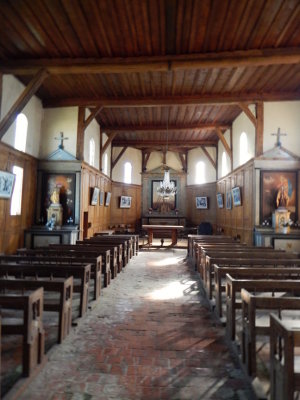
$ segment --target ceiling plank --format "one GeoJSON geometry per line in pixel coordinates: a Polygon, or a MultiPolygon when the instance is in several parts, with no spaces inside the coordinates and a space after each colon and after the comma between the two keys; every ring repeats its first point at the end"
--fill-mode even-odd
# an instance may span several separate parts
{"type": "Polygon", "coordinates": [[[198,131],[202,129],[209,130],[215,130],[217,126],[220,129],[225,130],[230,128],[230,124],[216,124],[218,123],[213,124],[209,123],[197,123],[199,124],[187,125],[169,125],[168,128],[164,125],[156,125],[134,126],[122,126],[118,127],[114,126],[102,126],[103,130],[108,133],[113,132],[136,132],[157,131],[187,131],[194,130],[198,131]]]}
{"type": "Polygon", "coordinates": [[[163,72],[183,70],[200,69],[229,68],[265,66],[289,64],[300,64],[300,48],[278,48],[276,49],[261,49],[225,52],[196,54],[174,55],[163,56],[118,58],[99,58],[55,59],[13,60],[2,60],[0,64],[0,72],[7,74],[22,75],[30,75],[37,72],[41,68],[45,68],[52,74],[99,74],[104,73],[109,74],[153,72],[163,72]]]}
{"type": "Polygon", "coordinates": [[[93,107],[101,105],[106,108],[157,107],[183,105],[216,105],[221,104],[232,105],[236,105],[240,102],[249,103],[256,103],[260,101],[279,101],[298,100],[300,99],[300,95],[299,91],[295,91],[291,92],[275,92],[259,93],[255,92],[251,93],[244,93],[240,92],[236,93],[204,94],[189,96],[176,96],[138,97],[112,98],[104,97],[95,99],[78,97],[61,99],[57,98],[43,100],[43,108],[80,106],[93,107]]]}
{"type": "Polygon", "coordinates": [[[200,146],[205,155],[216,170],[217,167],[216,161],[214,161],[214,160],[205,147],[205,146],[202,145],[200,146]]]}
{"type": "Polygon", "coordinates": [[[0,140],[4,135],[16,118],[19,113],[21,112],[28,102],[40,87],[44,81],[49,75],[49,71],[43,69],[37,72],[37,73],[24,90],[19,97],[12,106],[0,123],[0,140]]]}
{"type": "Polygon", "coordinates": [[[216,129],[217,134],[223,145],[225,149],[225,150],[230,158],[231,161],[232,158],[232,151],[227,142],[221,130],[220,129],[216,129]]]}
{"type": "Polygon", "coordinates": [[[112,142],[117,133],[111,133],[105,143],[102,148],[102,154],[104,154],[108,147],[112,142]]]}

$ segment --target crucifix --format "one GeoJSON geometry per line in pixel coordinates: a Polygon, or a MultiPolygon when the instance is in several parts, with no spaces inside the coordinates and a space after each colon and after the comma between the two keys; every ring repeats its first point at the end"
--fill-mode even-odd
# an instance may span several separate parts
{"type": "Polygon", "coordinates": [[[281,146],[280,137],[281,136],[287,136],[287,134],[286,133],[282,133],[281,134],[280,129],[279,127],[277,133],[273,133],[270,135],[275,136],[277,136],[277,143],[276,141],[275,146],[279,147],[281,146]]]}
{"type": "Polygon", "coordinates": [[[60,140],[61,142],[59,146],[58,147],[59,149],[63,149],[64,148],[63,143],[64,140],[68,140],[70,138],[65,138],[63,132],[60,132],[60,137],[55,137],[55,140],[60,140]]]}

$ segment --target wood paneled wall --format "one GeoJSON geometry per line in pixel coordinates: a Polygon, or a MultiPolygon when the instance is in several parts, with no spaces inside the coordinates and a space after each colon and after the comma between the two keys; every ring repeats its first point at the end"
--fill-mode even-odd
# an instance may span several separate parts
{"type": "Polygon", "coordinates": [[[140,223],[141,217],[141,205],[142,187],[139,185],[127,184],[115,182],[112,182],[112,191],[111,214],[111,225],[130,224],[133,228],[138,228],[140,223]],[[120,208],[120,196],[130,196],[132,199],[131,208],[120,208]]]}
{"type": "Polygon", "coordinates": [[[85,163],[82,163],[81,181],[80,220],[80,238],[93,236],[97,232],[107,229],[110,223],[110,212],[112,205],[112,200],[109,206],[105,206],[105,199],[108,192],[112,192],[110,179],[98,170],[85,163]],[[91,198],[94,187],[100,188],[100,190],[105,192],[104,204],[100,206],[99,203],[95,206],[91,206],[91,198]],[[85,232],[85,226],[87,229],[85,232]]]}
{"type": "Polygon", "coordinates": [[[214,232],[216,232],[216,182],[206,184],[187,186],[186,189],[186,196],[187,206],[186,208],[187,212],[186,216],[189,224],[194,225],[198,225],[202,222],[210,222],[213,226],[214,232]],[[196,209],[196,196],[204,196],[208,198],[208,209],[196,209]]]}
{"type": "Polygon", "coordinates": [[[222,209],[217,208],[217,225],[222,228],[223,232],[226,234],[234,237],[238,235],[242,241],[250,245],[253,243],[253,237],[255,201],[255,178],[253,160],[252,160],[217,182],[217,193],[222,193],[224,200],[224,208],[222,209]],[[235,207],[232,201],[232,209],[226,209],[226,193],[231,191],[232,187],[240,186],[242,205],[235,207]]]}
{"type": "Polygon", "coordinates": [[[0,142],[0,170],[12,172],[13,166],[15,165],[23,168],[23,188],[21,214],[20,216],[10,216],[10,210],[11,200],[7,199],[0,199],[0,252],[3,252],[7,254],[14,253],[18,248],[23,246],[24,240],[24,230],[30,227],[33,223],[34,218],[37,181],[37,160],[33,157],[22,152],[16,150],[0,142]]]}

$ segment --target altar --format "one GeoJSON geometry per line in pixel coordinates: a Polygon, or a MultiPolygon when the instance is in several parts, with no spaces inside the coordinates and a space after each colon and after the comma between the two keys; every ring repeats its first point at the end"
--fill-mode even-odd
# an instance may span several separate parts
{"type": "Polygon", "coordinates": [[[148,235],[148,242],[150,246],[152,245],[154,234],[156,234],[159,238],[170,237],[172,240],[172,246],[176,245],[178,236],[178,230],[184,229],[184,225],[142,225],[142,228],[147,231],[148,235]]]}

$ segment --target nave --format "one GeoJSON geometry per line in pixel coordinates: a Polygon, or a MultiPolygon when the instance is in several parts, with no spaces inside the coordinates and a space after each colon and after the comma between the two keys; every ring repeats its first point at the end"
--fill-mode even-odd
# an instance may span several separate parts
{"type": "Polygon", "coordinates": [[[106,399],[152,399],[253,399],[252,391],[227,344],[224,330],[210,310],[197,273],[193,271],[186,261],[186,250],[172,249],[150,251],[141,251],[137,257],[133,258],[119,275],[102,294],[95,307],[86,314],[62,344],[53,348],[48,354],[48,361],[42,370],[19,399],[52,399],[106,399]]]}

